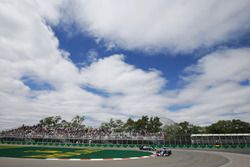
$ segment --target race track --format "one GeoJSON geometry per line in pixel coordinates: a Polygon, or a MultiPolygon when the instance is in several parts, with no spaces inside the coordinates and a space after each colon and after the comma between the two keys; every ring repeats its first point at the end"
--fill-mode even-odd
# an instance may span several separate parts
{"type": "Polygon", "coordinates": [[[191,167],[189,166],[196,167],[249,167],[250,161],[250,156],[241,154],[230,153],[216,152],[197,151],[187,150],[173,150],[173,155],[169,157],[165,158],[161,157],[156,157],[145,159],[127,160],[113,161],[109,160],[103,161],[80,161],[58,160],[47,160],[29,159],[7,158],[0,158],[1,167],[27,167],[31,166],[38,167],[82,167],[80,166],[89,167],[134,167],[132,166],[139,167],[191,167]]]}

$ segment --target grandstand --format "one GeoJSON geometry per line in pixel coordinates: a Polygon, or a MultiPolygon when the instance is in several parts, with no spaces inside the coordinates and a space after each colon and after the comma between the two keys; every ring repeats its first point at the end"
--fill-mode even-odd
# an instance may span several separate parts
{"type": "Polygon", "coordinates": [[[100,144],[107,145],[111,144],[126,145],[173,145],[215,145],[250,145],[250,133],[240,134],[202,134],[180,135],[169,135],[162,132],[154,133],[148,133],[144,134],[123,132],[118,133],[97,128],[86,128],[82,129],[72,127],[68,128],[43,127],[35,125],[36,126],[23,126],[19,128],[10,130],[4,131],[0,133],[0,140],[2,143],[6,142],[10,142],[18,144],[21,143],[31,143],[35,144],[40,143],[52,143],[60,145],[61,144],[82,144],[93,145],[100,144]]]}
{"type": "MultiPolygon", "coordinates": [[[[182,147],[187,146],[187,147],[194,146],[209,147],[215,145],[229,145],[233,146],[237,145],[242,146],[250,146],[250,133],[234,134],[196,134],[184,133],[181,131],[177,133],[173,131],[165,131],[160,128],[161,124],[156,116],[149,119],[143,115],[141,119],[137,120],[137,124],[132,121],[134,126],[125,126],[126,124],[120,126],[126,128],[117,128],[118,123],[113,129],[111,125],[117,122],[111,119],[110,124],[106,124],[97,128],[86,127],[80,123],[82,121],[73,121],[76,120],[80,120],[81,117],[77,117],[70,122],[60,121],[61,117],[55,116],[57,117],[49,117],[42,120],[38,124],[31,126],[22,125],[21,127],[8,130],[0,131],[0,143],[23,144],[36,144],[43,145],[41,144],[58,145],[72,145],[85,146],[108,145],[131,146],[151,145],[152,146],[169,146],[174,147],[178,146],[182,147]],[[150,126],[151,124],[146,120],[156,120],[153,123],[157,125],[150,126]],[[156,127],[154,130],[148,127],[156,127]],[[140,125],[140,129],[138,129],[138,125],[140,125]]],[[[179,130],[183,130],[180,126],[179,130]]],[[[176,125],[174,125],[175,129],[176,125]]]]}
{"type": "Polygon", "coordinates": [[[163,143],[164,137],[161,132],[157,133],[148,133],[144,134],[136,133],[131,133],[125,132],[119,133],[109,130],[98,128],[78,128],[70,127],[66,128],[58,127],[45,127],[38,125],[32,126],[23,126],[19,128],[15,129],[7,130],[0,133],[0,142],[9,142],[24,143],[22,142],[31,143],[46,143],[69,144],[124,144],[128,145],[131,144],[136,145],[145,144],[149,145],[154,144],[158,144],[163,143]]]}

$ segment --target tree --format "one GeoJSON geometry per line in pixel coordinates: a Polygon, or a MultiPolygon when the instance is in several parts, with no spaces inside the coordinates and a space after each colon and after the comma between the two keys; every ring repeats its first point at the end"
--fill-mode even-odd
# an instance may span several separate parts
{"type": "Polygon", "coordinates": [[[52,117],[47,117],[41,120],[40,119],[40,124],[44,126],[53,127],[58,126],[61,119],[61,116],[50,116],[52,117]]]}
{"type": "Polygon", "coordinates": [[[116,123],[114,119],[112,118],[111,118],[108,124],[109,124],[109,126],[112,130],[116,128],[116,123]]]}
{"type": "Polygon", "coordinates": [[[164,133],[168,135],[186,135],[195,134],[203,132],[202,127],[191,124],[189,122],[185,121],[184,122],[176,123],[178,124],[164,126],[163,129],[164,133]]]}
{"type": "Polygon", "coordinates": [[[162,129],[160,127],[162,126],[162,122],[161,124],[160,119],[159,117],[150,117],[147,127],[147,132],[152,133],[156,133],[160,131],[162,129]]]}
{"type": "Polygon", "coordinates": [[[118,119],[119,120],[114,120],[112,117],[109,122],[103,123],[102,123],[100,128],[105,129],[110,129],[115,132],[123,132],[124,130],[124,124],[122,120],[118,119]]]}
{"type": "Polygon", "coordinates": [[[179,124],[179,128],[180,126],[178,134],[190,134],[191,128],[191,126],[189,122],[185,121],[180,123],[179,124]]]}
{"type": "Polygon", "coordinates": [[[180,129],[179,125],[176,123],[177,124],[169,125],[165,125],[163,128],[163,132],[167,135],[175,135],[179,133],[180,129]]]}
{"type": "Polygon", "coordinates": [[[59,125],[62,118],[60,117],[62,116],[57,116],[53,117],[53,126],[58,126],[59,125]]]}
{"type": "Polygon", "coordinates": [[[100,128],[106,130],[111,129],[110,124],[106,122],[103,123],[102,122],[100,128]]]}
{"type": "Polygon", "coordinates": [[[180,128],[179,129],[178,135],[179,134],[194,134],[201,133],[202,129],[201,127],[188,123],[190,122],[185,121],[183,122],[182,122],[178,124],[180,128]]]}
{"type": "Polygon", "coordinates": [[[85,119],[84,116],[81,116],[81,117],[78,115],[77,115],[74,117],[73,118],[71,121],[71,123],[72,127],[81,128],[79,127],[84,127],[84,125],[82,125],[82,123],[84,120],[85,119]]]}
{"type": "Polygon", "coordinates": [[[115,121],[115,125],[116,127],[114,129],[115,132],[123,132],[124,130],[124,122],[121,120],[119,119],[115,121]]]}
{"type": "Polygon", "coordinates": [[[215,123],[214,123],[206,128],[207,132],[210,133],[220,134],[221,133],[250,133],[250,124],[248,122],[244,122],[240,120],[236,119],[238,120],[232,119],[234,120],[221,120],[215,123]]]}
{"type": "Polygon", "coordinates": [[[178,124],[176,122],[175,124],[169,125],[165,125],[163,128],[164,136],[165,140],[174,140],[176,135],[178,135],[179,131],[180,133],[180,128],[178,124]]]}
{"type": "Polygon", "coordinates": [[[62,120],[60,125],[62,126],[60,127],[68,128],[66,127],[70,127],[70,122],[65,121],[67,120],[62,120]]]}
{"type": "Polygon", "coordinates": [[[124,127],[125,131],[130,133],[134,131],[135,127],[135,121],[130,118],[129,118],[125,124],[124,127]]]}
{"type": "Polygon", "coordinates": [[[140,120],[139,118],[135,123],[135,131],[142,134],[145,134],[147,130],[148,120],[149,119],[148,116],[142,116],[140,120]]]}
{"type": "Polygon", "coordinates": [[[250,123],[242,121],[238,119],[237,120],[233,119],[232,122],[231,130],[230,133],[250,133],[250,123]]]}

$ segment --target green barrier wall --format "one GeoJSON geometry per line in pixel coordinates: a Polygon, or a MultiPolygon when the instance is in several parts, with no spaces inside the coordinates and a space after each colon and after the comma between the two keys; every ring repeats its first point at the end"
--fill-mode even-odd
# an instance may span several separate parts
{"type": "MultiPolygon", "coordinates": [[[[58,146],[77,147],[103,147],[130,148],[134,148],[139,147],[144,145],[136,144],[85,144],[67,143],[63,143],[55,142],[57,143],[49,142],[43,142],[17,141],[0,141],[0,144],[25,145],[30,145],[49,146],[58,146]]],[[[171,148],[194,148],[192,149],[199,148],[221,148],[225,149],[230,148],[250,148],[250,144],[230,145],[172,145],[167,144],[163,145],[147,145],[153,148],[160,148],[164,147],[171,148]]]]}

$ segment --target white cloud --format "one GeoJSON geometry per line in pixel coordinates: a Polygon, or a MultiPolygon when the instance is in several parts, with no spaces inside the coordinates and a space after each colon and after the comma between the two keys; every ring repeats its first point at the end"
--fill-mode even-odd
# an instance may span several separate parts
{"type": "Polygon", "coordinates": [[[124,55],[114,55],[107,58],[101,59],[98,61],[93,63],[88,67],[82,69],[82,74],[85,84],[95,88],[100,89],[112,94],[113,95],[105,100],[105,106],[114,110],[116,114],[138,116],[145,114],[153,115],[153,113],[157,115],[164,115],[166,99],[161,93],[163,87],[166,83],[166,80],[162,78],[158,71],[145,71],[138,69],[131,65],[124,63],[124,55]]]}
{"type": "MultiPolygon", "coordinates": [[[[0,85],[0,109],[1,128],[4,128],[16,126],[22,123],[33,123],[42,117],[50,115],[61,114],[66,115],[66,118],[72,117],[74,109],[77,108],[76,113],[80,113],[79,106],[74,104],[78,102],[74,98],[81,98],[82,104],[89,103],[90,98],[97,103],[99,103],[99,98],[83,91],[79,93],[80,77],[79,72],[75,65],[65,58],[65,51],[58,50],[58,41],[49,27],[44,23],[43,18],[35,7],[37,3],[32,3],[35,1],[24,1],[20,3],[16,1],[1,1],[0,10],[0,48],[1,52],[0,57],[0,76],[1,80],[0,85]],[[56,89],[53,91],[34,91],[22,81],[22,77],[34,78],[38,82],[46,82],[56,89]],[[72,97],[72,99],[67,99],[67,97],[72,97]],[[67,104],[72,102],[72,105],[67,104]]],[[[94,107],[93,104],[88,106],[89,108],[94,107]]]]}
{"type": "Polygon", "coordinates": [[[85,0],[83,1],[76,1],[65,4],[72,10],[68,16],[69,23],[73,21],[81,28],[83,32],[87,32],[99,39],[104,39],[108,46],[117,46],[127,49],[135,49],[157,51],[166,49],[172,52],[188,52],[201,47],[209,47],[243,35],[249,29],[250,23],[249,15],[250,15],[250,0],[223,0],[219,1],[215,0],[206,1],[192,0],[187,1],[185,0],[115,0],[104,1],[92,0],[91,1],[85,0]]]}
{"type": "Polygon", "coordinates": [[[8,128],[18,126],[24,123],[29,124],[35,123],[40,119],[46,116],[57,115],[62,115],[63,118],[70,119],[76,114],[88,116],[94,122],[106,121],[112,117],[125,119],[129,116],[139,116],[142,114],[149,114],[157,108],[157,113],[162,113],[164,106],[164,97],[159,94],[166,81],[163,79],[158,71],[144,71],[137,68],[124,62],[124,57],[120,55],[114,55],[94,62],[89,66],[84,67],[81,71],[68,59],[69,53],[58,49],[58,41],[51,29],[44,21],[48,16],[51,21],[59,19],[55,13],[45,13],[35,9],[36,3],[32,1],[24,1],[21,4],[16,1],[1,1],[0,10],[0,47],[1,51],[0,60],[0,112],[1,128],[8,128]],[[93,92],[82,89],[84,85],[91,86],[96,89],[102,89],[113,95],[110,97],[104,97],[93,92]],[[32,81],[36,84],[45,83],[50,85],[54,89],[35,90],[23,80],[32,81]]]}
{"type": "Polygon", "coordinates": [[[82,75],[86,84],[114,93],[132,94],[143,93],[158,93],[165,83],[166,81],[162,79],[158,71],[148,71],[148,72],[138,69],[131,65],[126,64],[124,61],[124,56],[120,55],[114,55],[108,58],[101,59],[97,62],[92,63],[91,66],[82,69],[82,75]]]}
{"type": "Polygon", "coordinates": [[[29,3],[20,4],[13,1],[9,2],[2,1],[0,17],[1,17],[1,27],[0,31],[1,39],[1,43],[0,47],[1,51],[1,75],[4,75],[8,77],[12,77],[17,80],[26,75],[32,75],[36,76],[42,80],[48,80],[48,82],[52,84],[58,89],[60,89],[67,85],[77,83],[79,78],[77,75],[78,72],[76,67],[71,63],[62,57],[64,54],[58,48],[58,41],[49,27],[45,25],[36,9],[29,3]],[[62,73],[65,75],[58,75],[62,73]],[[12,12],[10,16],[10,11],[12,12]]]}
{"type": "MultiPolygon", "coordinates": [[[[163,78],[160,71],[154,70],[143,70],[125,62],[125,55],[113,55],[95,61],[79,70],[69,59],[69,53],[58,48],[58,41],[53,32],[44,20],[56,24],[60,23],[62,5],[57,0],[54,4],[40,4],[34,1],[23,1],[19,3],[15,1],[0,1],[0,7],[0,84],[0,128],[9,128],[18,126],[23,123],[28,124],[36,123],[40,119],[46,116],[57,115],[62,115],[63,118],[70,119],[76,114],[88,116],[91,123],[98,123],[102,121],[107,121],[110,117],[125,119],[130,116],[153,115],[166,116],[178,121],[188,120],[195,123],[204,124],[215,119],[225,119],[238,118],[249,121],[250,97],[249,85],[242,85],[241,82],[250,79],[249,48],[229,49],[215,52],[200,59],[197,64],[187,68],[188,77],[184,78],[186,82],[185,88],[172,91],[163,89],[167,83],[167,79],[163,78]],[[23,76],[38,83],[45,83],[51,85],[54,89],[35,90],[23,81],[23,76]],[[166,109],[172,105],[185,105],[189,106],[176,112],[170,112],[166,109]],[[105,91],[109,96],[104,96],[93,90],[105,91]],[[50,6],[55,11],[47,10],[46,6],[50,6]],[[85,85],[95,90],[83,89],[85,85]]],[[[168,43],[164,43],[165,39],[164,34],[162,44],[157,38],[151,38],[154,34],[149,33],[145,40],[138,28],[129,19],[121,21],[117,18],[110,17],[108,23],[113,23],[112,18],[119,24],[126,23],[131,25],[131,29],[123,24],[127,30],[128,37],[133,36],[139,40],[129,47],[154,46],[147,42],[151,40],[159,43],[159,47],[165,46],[169,47],[168,43]],[[147,41],[143,44],[139,41],[147,41]]],[[[122,36],[125,31],[121,25],[121,31],[117,29],[116,25],[112,24],[112,34],[107,25],[107,31],[115,36],[110,36],[116,42],[117,34],[122,36]]],[[[145,9],[150,11],[159,7],[159,1],[153,5],[148,5],[149,0],[146,4],[146,9],[142,8],[142,15],[145,9]]],[[[232,6],[228,13],[240,9],[241,0],[238,5],[232,6]]],[[[127,7],[125,2],[124,9],[116,8],[122,14],[127,18],[126,12],[127,7]]],[[[152,28],[147,20],[142,21],[142,26],[148,27],[150,33],[152,28]]],[[[89,5],[88,10],[95,6],[92,1],[88,1],[89,5]]],[[[163,10],[159,9],[156,13],[164,16],[163,10]]],[[[151,20],[156,20],[154,24],[158,25],[154,13],[151,20]]],[[[133,16],[133,3],[131,0],[132,10],[128,12],[133,16]]],[[[189,47],[181,47],[178,42],[178,46],[183,51],[189,47]]],[[[102,23],[106,25],[106,14],[102,23]]],[[[243,17],[245,11],[236,17],[243,17]]],[[[91,33],[101,33],[97,29],[91,33]]],[[[160,6],[165,9],[163,0],[160,6]]],[[[96,18],[98,23],[99,16],[98,12],[96,18]]],[[[220,23],[226,25],[229,21],[220,23]]],[[[143,34],[148,29],[143,28],[143,34]]],[[[177,6],[173,1],[172,7],[177,6]]],[[[106,9],[110,9],[102,2],[106,9]]],[[[170,12],[176,8],[169,8],[170,12]]],[[[217,34],[222,38],[224,34],[217,34]]],[[[196,36],[190,32],[191,37],[196,36]]],[[[144,19],[152,15],[146,15],[144,19]]],[[[168,32],[162,29],[163,33],[168,32]]],[[[225,5],[233,4],[229,2],[225,5]]],[[[225,19],[224,15],[220,18],[225,19]]]]}
{"type": "Polygon", "coordinates": [[[215,52],[200,59],[196,65],[188,67],[186,71],[190,74],[184,79],[187,83],[184,89],[179,90],[175,99],[175,104],[189,104],[189,107],[181,109],[175,116],[178,120],[190,120],[193,122],[201,124],[210,123],[222,119],[229,119],[236,118],[249,121],[250,115],[250,108],[249,104],[250,98],[250,86],[241,83],[250,80],[250,56],[249,58],[250,48],[241,48],[239,49],[228,49],[215,52]]]}
{"type": "Polygon", "coordinates": [[[67,0],[52,0],[54,1],[46,0],[42,1],[38,0],[33,0],[35,1],[31,2],[33,6],[33,8],[37,9],[37,11],[41,17],[43,17],[47,22],[48,20],[49,24],[55,25],[59,23],[59,21],[63,19],[62,13],[64,9],[63,4],[67,2],[67,0]]]}
{"type": "Polygon", "coordinates": [[[187,68],[185,72],[190,73],[196,75],[195,73],[199,73],[203,74],[201,77],[197,78],[199,80],[196,82],[202,82],[207,85],[212,85],[217,84],[223,82],[228,82],[233,81],[238,82],[244,80],[249,80],[250,78],[250,74],[248,70],[250,66],[249,55],[250,49],[248,48],[242,48],[240,49],[232,49],[220,50],[213,53],[199,60],[197,65],[192,66],[187,68]]]}

